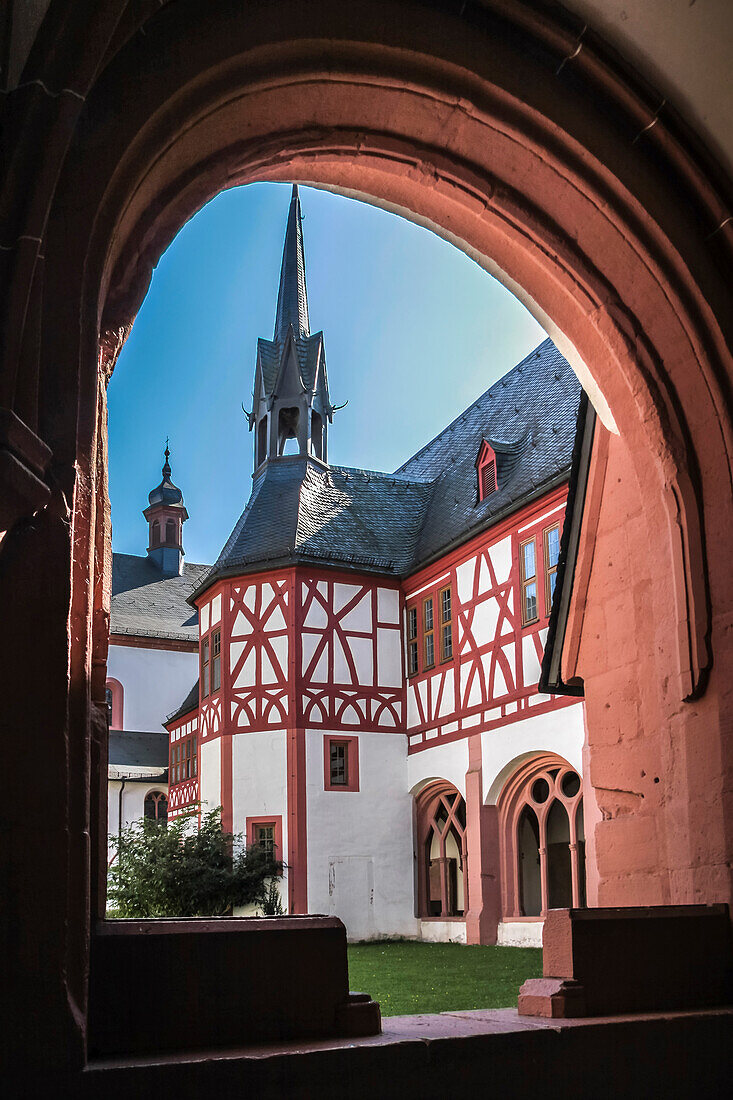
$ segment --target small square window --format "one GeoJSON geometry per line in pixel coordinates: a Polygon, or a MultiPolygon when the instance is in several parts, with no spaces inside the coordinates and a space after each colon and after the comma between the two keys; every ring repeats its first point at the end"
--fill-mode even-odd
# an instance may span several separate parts
{"type": "Polygon", "coordinates": [[[359,788],[359,762],[358,737],[341,737],[329,735],[324,735],[324,789],[333,791],[358,792],[359,788]]]}

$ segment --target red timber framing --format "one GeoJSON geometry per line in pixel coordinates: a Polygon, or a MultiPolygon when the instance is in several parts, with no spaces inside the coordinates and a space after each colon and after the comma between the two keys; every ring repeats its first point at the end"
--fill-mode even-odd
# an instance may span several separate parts
{"type": "Polygon", "coordinates": [[[183,814],[198,811],[199,823],[201,818],[199,778],[198,774],[199,744],[199,717],[197,708],[185,713],[166,725],[169,735],[169,772],[168,817],[172,819],[183,814]],[[190,753],[187,757],[190,763],[189,774],[184,776],[181,770],[180,747],[190,745],[190,753]]]}
{"type": "Polygon", "coordinates": [[[199,733],[201,745],[218,739],[221,747],[221,803],[224,828],[233,828],[232,736],[269,730],[286,731],[287,800],[287,849],[289,908],[292,913],[307,912],[307,850],[305,730],[322,729],[352,745],[351,756],[358,785],[358,733],[376,731],[401,733],[404,727],[404,689],[402,681],[401,599],[397,582],[337,571],[289,568],[220,581],[197,599],[201,626],[201,662],[206,648],[209,665],[209,692],[200,696],[199,733]],[[214,690],[215,633],[220,630],[221,685],[214,690]],[[391,680],[386,687],[377,686],[386,651],[392,655],[391,680]],[[379,595],[386,589],[395,594],[391,599],[379,595]]]}
{"type": "Polygon", "coordinates": [[[459,739],[478,729],[487,730],[574,703],[572,699],[538,694],[537,683],[550,609],[544,592],[549,581],[545,560],[548,532],[562,525],[568,488],[562,485],[403,582],[407,623],[412,609],[416,609],[418,670],[406,680],[408,752],[415,753],[438,743],[459,739]],[[521,612],[520,545],[533,542],[537,567],[537,618],[524,626],[521,612]],[[451,609],[452,658],[441,660],[443,650],[441,638],[442,592],[450,589],[451,609]],[[427,600],[432,600],[435,664],[425,665],[425,609],[427,600]]]}

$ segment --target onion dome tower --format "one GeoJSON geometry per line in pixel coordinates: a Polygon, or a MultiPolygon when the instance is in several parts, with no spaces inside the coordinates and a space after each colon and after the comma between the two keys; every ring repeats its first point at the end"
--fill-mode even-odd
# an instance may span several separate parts
{"type": "Polygon", "coordinates": [[[254,470],[258,470],[265,462],[282,457],[290,439],[295,440],[295,453],[327,463],[327,431],[335,410],[330,404],[323,333],[310,334],[301,212],[297,185],[293,185],[284,244],[273,340],[259,338],[252,410],[248,415],[249,429],[255,431],[254,470]]]}
{"type": "Polygon", "coordinates": [[[165,576],[181,575],[183,571],[183,562],[184,554],[182,536],[183,523],[189,518],[184,504],[182,491],[171,481],[172,472],[169,461],[170,452],[166,441],[165,460],[162,470],[162,482],[149,493],[149,506],[142,512],[149,525],[149,536],[147,552],[148,559],[155,564],[165,576]]]}

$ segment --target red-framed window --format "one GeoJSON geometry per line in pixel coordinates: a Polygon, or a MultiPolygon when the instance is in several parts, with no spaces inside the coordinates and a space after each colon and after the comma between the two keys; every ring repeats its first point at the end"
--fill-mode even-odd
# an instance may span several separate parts
{"type": "Polygon", "coordinates": [[[451,586],[446,586],[439,591],[438,598],[439,629],[440,635],[440,661],[444,662],[453,658],[452,599],[452,593],[451,586]]]}
{"type": "Polygon", "coordinates": [[[324,789],[328,791],[359,792],[359,750],[358,737],[354,736],[348,737],[333,735],[324,735],[324,789]]]}
{"type": "Polygon", "coordinates": [[[423,669],[433,668],[435,662],[435,645],[434,628],[435,612],[433,595],[423,599],[423,669]]]}
{"type": "Polygon", "coordinates": [[[419,670],[419,652],[418,629],[418,610],[416,606],[407,607],[406,618],[407,616],[407,662],[408,676],[413,676],[417,674],[419,670]]]}
{"type": "Polygon", "coordinates": [[[206,637],[201,640],[201,646],[200,661],[201,667],[200,671],[201,693],[202,698],[206,698],[210,693],[210,638],[206,637]]]}
{"type": "Polygon", "coordinates": [[[246,817],[246,836],[248,844],[261,847],[274,859],[283,861],[284,857],[282,842],[282,815],[246,817]]]}
{"type": "Polygon", "coordinates": [[[437,664],[453,660],[453,602],[451,585],[443,585],[424,595],[416,602],[408,604],[406,608],[407,652],[407,670],[410,677],[433,668],[437,664]]]}
{"type": "Polygon", "coordinates": [[[487,441],[483,440],[479,449],[479,453],[476,461],[478,502],[480,502],[497,490],[498,486],[496,458],[494,450],[487,441]]]}
{"type": "Polygon", "coordinates": [[[545,589],[546,615],[550,614],[556,583],[560,546],[560,524],[556,524],[544,530],[543,535],[543,541],[545,572],[545,589]]]}
{"type": "Polygon", "coordinates": [[[189,779],[198,777],[198,735],[194,733],[171,743],[170,748],[169,781],[172,786],[189,779]]]}
{"type": "Polygon", "coordinates": [[[212,630],[211,637],[211,688],[212,694],[220,690],[221,686],[221,628],[212,630]]]}
{"type": "Polygon", "coordinates": [[[539,618],[539,611],[536,538],[530,538],[519,543],[520,587],[521,618],[523,626],[537,622],[539,618]]]}

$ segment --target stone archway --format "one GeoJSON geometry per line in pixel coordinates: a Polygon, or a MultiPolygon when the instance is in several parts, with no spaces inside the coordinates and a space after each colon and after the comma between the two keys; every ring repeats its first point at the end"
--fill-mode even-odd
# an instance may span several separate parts
{"type": "MultiPolygon", "coordinates": [[[[605,668],[601,651],[584,655],[590,730],[587,777],[608,799],[597,851],[604,899],[711,900],[728,897],[726,864],[732,844],[723,779],[733,752],[722,718],[730,704],[732,654],[723,632],[731,611],[727,540],[731,525],[730,318],[726,316],[731,251],[721,202],[704,161],[656,114],[654,101],[624,80],[610,56],[589,44],[580,55],[569,27],[498,2],[463,19],[452,4],[358,3],[199,5],[183,1],[156,9],[100,3],[90,27],[82,11],[48,30],[64,109],[48,132],[35,100],[24,117],[27,135],[10,172],[21,215],[10,270],[2,397],[31,433],[15,432],[34,480],[14,514],[37,517],[12,529],[3,544],[2,599],[7,630],[20,630],[30,620],[49,623],[35,655],[47,671],[47,691],[38,699],[21,649],[6,666],[19,698],[6,708],[10,727],[43,729],[53,845],[9,806],[13,847],[16,826],[49,894],[65,901],[28,924],[48,946],[44,991],[63,1017],[64,1058],[82,1058],[90,914],[101,914],[105,673],[109,542],[105,439],[105,382],[145,291],[152,267],[181,224],[221,188],[259,179],[308,181],[369,199],[428,225],[462,247],[524,297],[583,375],[607,424],[617,426],[633,476],[647,569],[633,667],[646,687],[632,714],[624,706],[629,663],[605,668]],[[659,781],[642,806],[638,760],[631,745],[609,754],[625,724],[632,722],[659,781]],[[639,837],[646,862],[620,877],[612,868],[613,839],[621,831],[632,848],[639,837]],[[607,777],[617,774],[635,814],[621,813],[607,777]],[[67,81],[63,61],[77,66],[67,81]]],[[[21,911],[33,911],[35,892],[14,870],[11,883],[21,911]]],[[[612,591],[623,580],[612,574],[603,606],[609,622],[624,630],[612,591]]],[[[24,755],[10,741],[10,767],[24,767],[24,755]]],[[[39,994],[18,990],[19,1005],[39,994]]]]}

